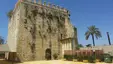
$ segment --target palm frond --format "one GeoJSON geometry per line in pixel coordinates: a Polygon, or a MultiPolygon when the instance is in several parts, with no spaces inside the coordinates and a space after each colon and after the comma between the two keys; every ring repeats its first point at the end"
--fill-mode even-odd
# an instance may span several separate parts
{"type": "Polygon", "coordinates": [[[86,39],[87,41],[91,33],[88,31],[85,33],[86,39]]]}
{"type": "Polygon", "coordinates": [[[95,32],[95,36],[98,40],[98,38],[102,37],[101,32],[99,31],[97,31],[95,32]]]}
{"type": "Polygon", "coordinates": [[[96,28],[95,25],[91,25],[93,26],[88,27],[88,31],[85,33],[86,39],[87,40],[91,34],[95,35],[96,38],[98,39],[98,38],[102,37],[101,32],[100,33],[99,28],[96,28]]]}

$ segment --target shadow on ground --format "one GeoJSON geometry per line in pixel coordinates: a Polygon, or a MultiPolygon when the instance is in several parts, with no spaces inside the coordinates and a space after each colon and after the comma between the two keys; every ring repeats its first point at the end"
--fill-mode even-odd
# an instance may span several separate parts
{"type": "Polygon", "coordinates": [[[7,61],[3,59],[0,59],[0,64],[12,64],[12,62],[7,61]]]}

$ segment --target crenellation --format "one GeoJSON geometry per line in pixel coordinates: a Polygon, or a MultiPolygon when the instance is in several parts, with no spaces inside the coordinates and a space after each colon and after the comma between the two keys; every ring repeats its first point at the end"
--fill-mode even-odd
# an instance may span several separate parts
{"type": "Polygon", "coordinates": [[[34,3],[38,3],[36,2],[38,1],[34,0],[34,3]]]}
{"type": "Polygon", "coordinates": [[[57,5],[54,7],[58,10],[59,10],[59,6],[57,5]]]}
{"type": "Polygon", "coordinates": [[[48,3],[48,5],[43,5],[31,3],[27,2],[22,2],[25,3],[27,6],[27,4],[31,4],[34,8],[35,5],[35,8],[40,9],[40,8],[43,9],[47,10],[48,12],[48,10],[52,11],[56,11],[57,13],[57,11],[64,15],[69,15],[69,13],[67,13],[67,10],[62,8],[59,6],[57,6],[53,4],[48,3]]]}
{"type": "Polygon", "coordinates": [[[51,7],[55,9],[55,4],[51,4],[53,5],[51,7]]]}
{"type": "Polygon", "coordinates": [[[20,2],[27,2],[32,3],[38,6],[45,7],[47,7],[52,8],[56,10],[56,9],[61,11],[65,13],[68,13],[69,14],[68,10],[60,6],[54,4],[48,3],[47,5],[45,0],[43,4],[41,0],[38,0],[38,2],[35,0],[34,1],[33,3],[32,0],[23,0],[20,2]]]}
{"type": "Polygon", "coordinates": [[[50,2],[46,5],[51,8],[51,4],[52,5],[50,2]]]}
{"type": "Polygon", "coordinates": [[[46,7],[46,1],[44,0],[44,3],[43,3],[46,7]]]}

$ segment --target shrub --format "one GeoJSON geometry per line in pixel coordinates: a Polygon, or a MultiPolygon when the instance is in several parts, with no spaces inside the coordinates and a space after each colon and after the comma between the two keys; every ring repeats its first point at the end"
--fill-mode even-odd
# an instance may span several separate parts
{"type": "Polygon", "coordinates": [[[83,57],[81,56],[76,57],[78,58],[78,61],[83,61],[83,57]]]}
{"type": "Polygon", "coordinates": [[[72,61],[73,59],[73,55],[64,55],[64,58],[67,60],[72,61]]]}
{"type": "Polygon", "coordinates": [[[58,54],[56,53],[54,54],[53,55],[54,59],[57,59],[58,58],[58,54]]]}
{"type": "Polygon", "coordinates": [[[88,56],[83,56],[83,60],[88,60],[88,56]]]}
{"type": "Polygon", "coordinates": [[[104,57],[104,62],[108,63],[112,63],[112,56],[109,55],[109,54],[105,54],[103,55],[104,57]]]}
{"type": "Polygon", "coordinates": [[[100,59],[100,61],[104,61],[104,55],[103,54],[99,56],[96,56],[97,59],[100,59]]]}
{"type": "Polygon", "coordinates": [[[5,53],[0,53],[0,58],[4,58],[5,57],[5,53]]]}
{"type": "Polygon", "coordinates": [[[101,61],[105,61],[104,60],[103,57],[104,59],[103,52],[102,50],[97,50],[94,52],[91,50],[80,50],[74,51],[74,56],[72,55],[72,51],[70,50],[69,50],[65,51],[64,59],[65,58],[67,59],[65,60],[70,60],[77,59],[79,61],[87,60],[92,63],[97,59],[101,61]]]}
{"type": "Polygon", "coordinates": [[[91,63],[94,63],[95,57],[95,55],[90,56],[88,57],[88,61],[91,63]]]}
{"type": "Polygon", "coordinates": [[[107,63],[112,63],[112,58],[106,58],[103,60],[107,63]]]}
{"type": "Polygon", "coordinates": [[[73,55],[75,56],[72,58],[77,59],[77,55],[73,55]]]}

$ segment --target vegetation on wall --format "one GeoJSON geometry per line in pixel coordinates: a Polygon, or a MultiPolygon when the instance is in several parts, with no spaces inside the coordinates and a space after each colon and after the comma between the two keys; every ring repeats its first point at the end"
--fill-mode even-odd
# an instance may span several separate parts
{"type": "MultiPolygon", "coordinates": [[[[53,34],[54,35],[56,31],[54,28],[53,26],[52,28],[52,22],[55,20],[53,19],[57,20],[58,24],[57,22],[57,27],[58,29],[62,28],[65,29],[65,25],[64,27],[65,23],[64,25],[65,21],[65,16],[67,15],[63,15],[65,14],[61,12],[53,9],[43,8],[38,7],[40,8],[38,8],[37,6],[38,10],[36,9],[34,10],[38,11],[34,14],[38,13],[38,15],[39,13],[42,18],[43,19],[42,23],[43,25],[42,24],[43,29],[45,25],[44,26],[44,22],[46,19],[48,26],[47,32],[50,34],[53,34]]],[[[62,30],[58,30],[60,34],[61,31],[62,30]]],[[[64,32],[65,32],[65,31],[64,30],[64,32]]],[[[42,36],[42,38],[43,38],[43,37],[42,36]]]]}
{"type": "Polygon", "coordinates": [[[31,11],[28,11],[28,7],[27,9],[28,6],[26,4],[25,9],[25,17],[27,18],[24,19],[25,29],[27,29],[30,33],[32,37],[32,42],[29,43],[29,44],[31,48],[31,52],[34,54],[32,55],[33,61],[35,59],[35,55],[36,45],[35,46],[36,42],[36,21],[35,23],[36,19],[36,13],[35,15],[36,11],[35,10],[31,11]],[[30,27],[29,24],[27,23],[31,23],[30,27]],[[30,20],[30,22],[27,21],[30,20]]]}
{"type": "Polygon", "coordinates": [[[7,17],[10,19],[11,18],[13,14],[13,10],[11,10],[7,13],[7,17]]]}
{"type": "Polygon", "coordinates": [[[61,38],[60,35],[63,31],[64,32],[63,35],[64,35],[66,31],[65,30],[65,23],[64,25],[65,21],[65,17],[67,14],[62,13],[62,12],[57,10],[57,11],[53,9],[48,8],[44,8],[37,6],[33,6],[25,5],[25,15],[26,19],[25,17],[24,22],[25,26],[24,24],[25,29],[29,31],[32,37],[32,42],[29,43],[29,44],[31,48],[32,54],[33,52],[33,58],[35,54],[36,44],[36,34],[37,32],[42,40],[42,48],[44,44],[44,39],[48,38],[47,37],[45,33],[49,33],[47,34],[50,35],[50,39],[51,41],[51,36],[53,36],[56,32],[60,33],[58,34],[58,38],[61,38]],[[36,21],[39,21],[37,19],[38,17],[42,19],[42,20],[41,24],[43,25],[38,25],[39,29],[40,30],[36,30],[36,25],[37,27],[36,21]],[[52,25],[55,20],[57,22],[55,22],[57,27],[55,27],[52,25]],[[45,25],[47,28],[48,29],[44,29],[45,25]],[[46,20],[47,22],[46,21],[47,25],[45,23],[46,20]],[[57,30],[58,28],[58,32],[57,30]],[[61,30],[62,29],[64,30],[61,30]]]}

